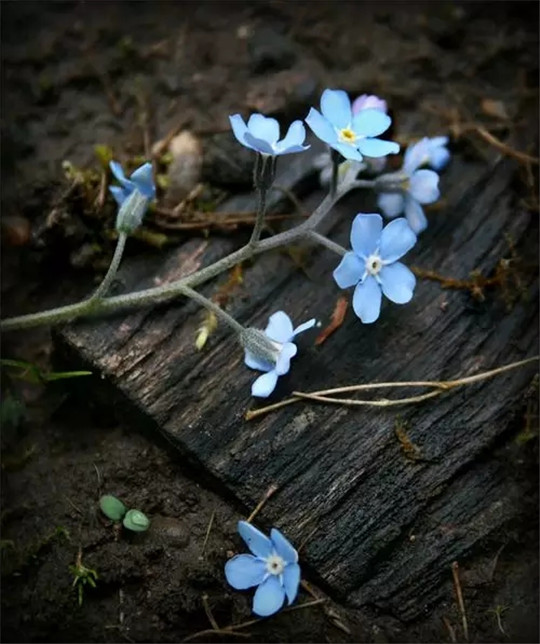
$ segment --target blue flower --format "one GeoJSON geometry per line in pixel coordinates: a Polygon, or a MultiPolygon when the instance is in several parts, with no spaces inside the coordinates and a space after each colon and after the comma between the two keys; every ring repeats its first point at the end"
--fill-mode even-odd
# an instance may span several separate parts
{"type": "Polygon", "coordinates": [[[117,186],[109,186],[110,191],[120,207],[116,218],[116,228],[119,232],[132,233],[141,223],[150,201],[154,199],[156,192],[152,170],[152,164],[148,162],[141,166],[131,174],[130,179],[126,178],[121,165],[114,161],[110,161],[110,167],[112,172],[121,185],[117,186]]]}
{"type": "Polygon", "coordinates": [[[286,538],[276,528],[272,529],[269,538],[249,523],[241,520],[238,524],[239,534],[253,554],[246,554],[236,555],[225,564],[225,575],[228,582],[235,589],[242,590],[258,586],[253,599],[253,612],[260,616],[269,616],[280,610],[286,597],[289,605],[294,601],[297,595],[300,579],[300,568],[298,564],[298,553],[286,538]]]}
{"type": "Polygon", "coordinates": [[[363,323],[373,323],[379,318],[382,294],[394,303],[403,304],[411,300],[416,282],[414,274],[403,264],[397,261],[415,245],[417,238],[404,218],[400,218],[390,222],[383,230],[383,220],[379,214],[358,214],[353,221],[351,232],[351,244],[353,251],[347,253],[333,273],[333,277],[340,288],[345,289],[356,285],[353,297],[353,309],[363,323]]]}
{"type": "Polygon", "coordinates": [[[316,320],[312,319],[302,324],[295,329],[289,316],[284,311],[279,311],[270,316],[269,321],[264,333],[276,347],[276,356],[275,363],[271,363],[256,356],[246,348],[245,353],[245,363],[248,367],[266,372],[255,380],[252,386],[251,392],[253,396],[265,398],[269,396],[275,388],[278,377],[288,373],[291,359],[297,354],[297,346],[293,342],[294,338],[299,334],[315,326],[316,320]]]}
{"type": "Polygon", "coordinates": [[[347,159],[358,161],[362,161],[364,155],[376,158],[399,152],[399,144],[374,138],[384,132],[391,126],[391,118],[379,109],[362,109],[357,113],[353,115],[350,100],[346,92],[339,90],[332,90],[328,89],[323,92],[321,99],[321,113],[312,107],[306,121],[317,137],[329,145],[347,159]]]}
{"type": "Polygon", "coordinates": [[[243,145],[261,154],[275,156],[305,151],[311,146],[303,146],[306,134],[304,126],[300,120],[294,121],[289,128],[284,140],[278,141],[280,134],[280,126],[276,119],[263,116],[262,114],[252,114],[246,124],[239,113],[229,117],[235,138],[243,145]]]}
{"type": "Polygon", "coordinates": [[[418,169],[422,165],[428,164],[439,169],[447,163],[450,157],[448,150],[444,147],[448,141],[447,137],[435,137],[431,139],[427,137],[408,147],[405,153],[402,169],[398,172],[380,176],[376,181],[378,189],[384,192],[378,196],[378,205],[387,218],[393,218],[404,212],[408,222],[415,233],[420,234],[427,226],[427,220],[421,205],[436,202],[440,196],[438,175],[434,170],[418,169]]]}

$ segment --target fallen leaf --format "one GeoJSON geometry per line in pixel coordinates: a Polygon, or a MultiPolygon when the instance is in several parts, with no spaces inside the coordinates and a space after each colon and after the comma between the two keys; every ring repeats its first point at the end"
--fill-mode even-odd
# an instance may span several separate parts
{"type": "Polygon", "coordinates": [[[345,296],[340,296],[337,301],[334,309],[330,323],[317,337],[314,344],[317,346],[321,344],[335,331],[342,325],[348,308],[348,302],[345,296]]]}

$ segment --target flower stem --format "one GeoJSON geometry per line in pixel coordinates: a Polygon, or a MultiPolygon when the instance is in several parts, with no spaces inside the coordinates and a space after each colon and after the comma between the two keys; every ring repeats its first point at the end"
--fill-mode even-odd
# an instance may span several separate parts
{"type": "Polygon", "coordinates": [[[331,181],[330,188],[330,195],[335,196],[337,190],[339,167],[341,159],[341,155],[335,150],[331,149],[332,171],[331,181]]]}
{"type": "Polygon", "coordinates": [[[118,238],[116,248],[108,270],[103,280],[91,297],[90,301],[101,299],[108,291],[115,277],[119,267],[124,251],[127,239],[127,233],[121,232],[118,238]]]}
{"type": "Polygon", "coordinates": [[[325,236],[311,229],[308,233],[309,238],[321,245],[322,245],[336,253],[341,256],[344,256],[348,251],[340,245],[334,242],[325,236]]]}
{"type": "Polygon", "coordinates": [[[197,302],[207,309],[212,312],[236,332],[241,333],[245,328],[230,315],[224,311],[221,307],[209,299],[187,286],[183,286],[180,292],[187,297],[197,302]]]}
{"type": "Polygon", "coordinates": [[[258,204],[254,228],[249,243],[251,247],[255,246],[260,239],[262,231],[266,209],[266,200],[267,190],[264,186],[257,187],[258,197],[258,204]]]}

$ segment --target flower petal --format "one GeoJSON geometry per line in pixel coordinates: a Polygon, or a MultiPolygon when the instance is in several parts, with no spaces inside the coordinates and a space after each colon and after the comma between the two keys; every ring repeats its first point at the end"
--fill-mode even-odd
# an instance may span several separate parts
{"type": "Polygon", "coordinates": [[[115,177],[120,183],[126,187],[133,185],[125,176],[123,169],[120,163],[114,161],[110,161],[109,166],[112,172],[115,177]]]}
{"type": "Polygon", "coordinates": [[[294,331],[292,322],[288,315],[283,311],[278,311],[270,316],[265,332],[268,338],[276,342],[283,343],[290,342],[294,336],[294,331]]]}
{"type": "Polygon", "coordinates": [[[227,561],[225,565],[225,575],[228,583],[234,588],[238,590],[243,590],[261,584],[266,573],[266,565],[264,561],[252,555],[245,554],[235,556],[227,561]]]}
{"type": "Polygon", "coordinates": [[[296,563],[298,560],[298,554],[296,550],[292,545],[280,531],[274,528],[271,531],[270,536],[271,540],[278,555],[287,563],[296,563]]]}
{"type": "Polygon", "coordinates": [[[254,137],[248,130],[243,138],[248,145],[247,146],[263,154],[274,155],[275,152],[271,144],[265,140],[254,137]]]}
{"type": "Polygon", "coordinates": [[[421,204],[426,204],[435,202],[439,198],[440,192],[438,187],[439,179],[439,175],[432,170],[422,169],[424,170],[418,170],[410,177],[410,186],[409,191],[412,197],[421,204]]]}
{"type": "Polygon", "coordinates": [[[450,152],[444,147],[437,147],[431,150],[430,155],[429,164],[433,169],[438,171],[443,169],[447,164],[451,156],[450,152]]]}
{"type": "Polygon", "coordinates": [[[403,162],[403,170],[410,175],[422,165],[428,162],[429,158],[429,147],[428,138],[424,136],[424,138],[408,146],[405,152],[403,162]]]}
{"type": "Polygon", "coordinates": [[[381,99],[375,95],[370,95],[364,94],[355,99],[352,105],[352,111],[353,115],[357,114],[359,111],[367,109],[377,109],[385,113],[387,112],[387,104],[385,100],[381,99]]]}
{"type": "Polygon", "coordinates": [[[251,392],[254,397],[267,398],[274,390],[277,383],[278,376],[275,370],[273,370],[258,377],[252,385],[251,392]]]}
{"type": "Polygon", "coordinates": [[[308,145],[304,146],[300,145],[293,145],[283,149],[279,148],[280,144],[276,144],[276,148],[273,153],[274,155],[278,156],[282,155],[302,152],[310,148],[312,146],[308,145]]]}
{"type": "Polygon", "coordinates": [[[408,194],[405,199],[405,215],[408,223],[411,228],[417,235],[427,228],[428,223],[421,205],[408,194]]]}
{"type": "Polygon", "coordinates": [[[409,302],[412,298],[416,282],[415,276],[409,268],[400,262],[396,262],[390,265],[383,266],[379,274],[383,293],[388,299],[397,304],[403,304],[409,302]]]}
{"type": "Polygon", "coordinates": [[[355,161],[362,161],[363,157],[358,150],[353,144],[341,143],[331,143],[330,145],[336,150],[344,157],[347,159],[355,161]]]}
{"type": "Polygon", "coordinates": [[[389,264],[394,262],[405,254],[415,245],[417,238],[410,226],[405,218],[401,217],[388,223],[382,232],[380,240],[380,255],[384,264],[389,264]]]}
{"type": "Polygon", "coordinates": [[[283,583],[289,606],[294,601],[297,596],[301,573],[300,567],[297,563],[293,563],[286,566],[283,572],[283,583]]]}
{"type": "Polygon", "coordinates": [[[250,523],[246,521],[239,521],[237,525],[238,532],[252,553],[258,558],[265,559],[273,552],[273,545],[270,539],[250,523]]]}
{"type": "Polygon", "coordinates": [[[358,214],[353,220],[350,239],[352,247],[357,256],[366,258],[377,249],[383,226],[383,220],[380,214],[358,214]]]}
{"type": "Polygon", "coordinates": [[[247,128],[253,137],[264,140],[271,145],[277,142],[279,138],[280,130],[279,124],[276,119],[267,117],[261,114],[253,114],[248,121],[247,128]]]}
{"type": "Polygon", "coordinates": [[[333,125],[315,109],[311,108],[309,113],[305,120],[316,136],[324,142],[330,144],[331,144],[337,141],[337,134],[333,125]]]}
{"type": "Polygon", "coordinates": [[[283,605],[285,598],[285,591],[276,575],[270,575],[256,590],[253,600],[253,612],[258,615],[263,617],[271,615],[279,611],[283,605]]]}
{"type": "Polygon", "coordinates": [[[342,259],[340,263],[333,272],[334,280],[341,289],[345,289],[355,285],[360,281],[365,271],[365,260],[363,260],[353,252],[348,252],[342,259]]]}
{"type": "Polygon", "coordinates": [[[281,151],[293,146],[302,146],[305,140],[306,133],[305,128],[301,120],[295,120],[289,127],[286,135],[283,140],[276,144],[276,148],[281,151]]]}
{"type": "Polygon", "coordinates": [[[299,326],[295,328],[293,333],[293,337],[295,337],[301,333],[310,329],[316,324],[316,320],[317,319],[313,318],[308,321],[299,325],[299,326]]]}
{"type": "Polygon", "coordinates": [[[245,137],[246,133],[248,132],[247,127],[243,119],[240,114],[236,114],[228,117],[234,134],[237,140],[244,146],[249,148],[254,149],[250,144],[246,142],[245,137]]]}
{"type": "Polygon", "coordinates": [[[399,152],[400,148],[399,144],[389,141],[373,138],[366,138],[358,141],[358,147],[361,153],[364,155],[375,158],[382,157],[391,154],[396,154],[399,152]]]}
{"type": "Polygon", "coordinates": [[[331,124],[340,129],[351,125],[352,116],[351,103],[347,93],[342,90],[336,90],[326,89],[321,96],[321,110],[323,115],[331,124]]]}
{"type": "Polygon", "coordinates": [[[391,126],[391,118],[381,110],[369,108],[360,110],[353,118],[353,129],[356,134],[368,137],[374,137],[379,135],[386,131],[391,126]]]}
{"type": "Polygon", "coordinates": [[[273,370],[274,365],[271,364],[262,360],[257,359],[253,354],[246,350],[244,362],[249,368],[266,372],[273,370]]]}
{"type": "Polygon", "coordinates": [[[119,206],[121,206],[127,197],[129,196],[130,192],[124,188],[119,186],[109,186],[109,190],[113,196],[119,206]]]}
{"type": "Polygon", "coordinates": [[[364,282],[357,285],[354,292],[353,299],[353,308],[356,315],[360,318],[362,322],[366,324],[375,322],[379,318],[382,295],[381,289],[374,277],[370,275],[366,278],[364,282]]]}
{"type": "Polygon", "coordinates": [[[387,218],[391,218],[396,217],[404,211],[405,202],[403,195],[399,193],[383,193],[378,196],[377,202],[379,207],[387,218]]]}
{"type": "Polygon", "coordinates": [[[282,349],[278,357],[275,369],[277,376],[285,375],[289,371],[290,367],[290,363],[291,359],[295,356],[297,352],[297,348],[295,344],[290,342],[284,344],[282,349]]]}
{"type": "Polygon", "coordinates": [[[151,163],[147,162],[141,166],[131,174],[130,179],[137,187],[137,188],[143,195],[149,199],[154,199],[156,191],[153,176],[153,169],[151,163]]]}

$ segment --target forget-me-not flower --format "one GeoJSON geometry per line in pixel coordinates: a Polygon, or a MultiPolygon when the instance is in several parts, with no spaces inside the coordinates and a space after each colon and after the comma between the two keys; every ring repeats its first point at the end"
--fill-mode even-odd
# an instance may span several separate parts
{"type": "Polygon", "coordinates": [[[357,114],[360,111],[366,109],[377,109],[385,113],[388,111],[387,102],[383,99],[380,98],[375,95],[362,94],[353,101],[352,106],[352,111],[353,115],[357,114]]]}
{"type": "Polygon", "coordinates": [[[303,145],[306,134],[302,121],[296,120],[291,124],[285,137],[279,142],[280,126],[276,119],[259,114],[252,114],[246,124],[240,114],[236,114],[229,117],[235,138],[243,145],[261,154],[275,156],[301,152],[311,147],[303,145]]]}
{"type": "Polygon", "coordinates": [[[113,174],[121,186],[108,186],[119,207],[116,222],[116,231],[128,234],[134,231],[141,223],[149,203],[155,198],[156,191],[152,169],[152,164],[148,162],[144,164],[132,173],[128,179],[125,175],[121,165],[117,162],[111,161],[109,165],[113,174]]]}
{"type": "Polygon", "coordinates": [[[363,155],[376,158],[399,152],[399,147],[397,143],[374,138],[387,130],[391,124],[391,120],[389,116],[379,109],[362,109],[353,115],[350,99],[345,91],[326,89],[323,93],[321,99],[321,113],[312,107],[306,121],[317,137],[329,145],[347,159],[358,161],[362,161],[363,155]]]}
{"type": "Polygon", "coordinates": [[[261,616],[269,616],[280,610],[286,597],[289,605],[294,601],[297,595],[300,579],[300,568],[298,564],[298,553],[278,529],[272,528],[269,538],[249,523],[241,520],[238,524],[239,534],[253,554],[243,554],[234,556],[225,564],[225,575],[228,582],[235,589],[242,590],[257,586],[253,601],[253,612],[261,616]]]}
{"type": "Polygon", "coordinates": [[[437,137],[431,138],[427,137],[408,147],[405,153],[401,171],[381,176],[377,180],[377,188],[384,192],[378,196],[378,204],[385,216],[392,218],[404,213],[413,231],[418,234],[428,227],[422,204],[429,204],[437,201],[440,195],[439,186],[439,176],[434,170],[420,169],[420,166],[428,164],[438,169],[442,168],[449,160],[450,154],[445,146],[448,141],[447,137],[437,137]]]}
{"type": "Polygon", "coordinates": [[[373,323],[379,318],[382,294],[395,303],[404,304],[411,300],[416,282],[414,274],[403,264],[397,261],[415,245],[417,237],[403,217],[390,222],[383,230],[383,220],[379,214],[358,214],[353,221],[350,240],[353,251],[347,253],[333,273],[333,277],[340,288],[345,289],[356,285],[353,297],[353,309],[363,323],[373,323]]]}
{"type": "Polygon", "coordinates": [[[245,352],[245,363],[248,367],[266,372],[255,380],[252,386],[251,392],[253,396],[265,398],[269,396],[275,388],[278,377],[288,373],[291,359],[297,354],[297,347],[293,341],[296,336],[314,326],[317,320],[312,319],[300,325],[295,330],[289,316],[283,311],[279,311],[270,316],[264,335],[268,338],[275,349],[275,357],[273,363],[267,360],[257,356],[246,345],[245,352]]]}

